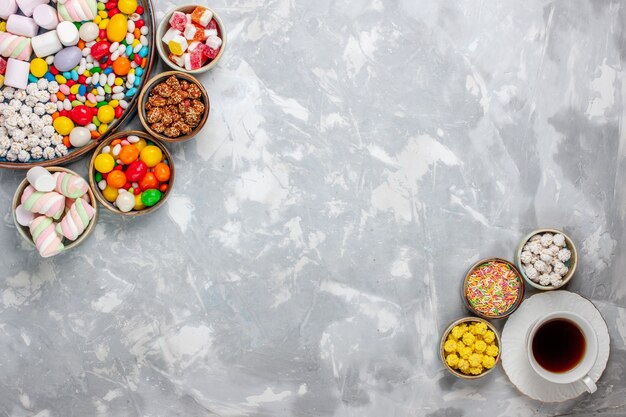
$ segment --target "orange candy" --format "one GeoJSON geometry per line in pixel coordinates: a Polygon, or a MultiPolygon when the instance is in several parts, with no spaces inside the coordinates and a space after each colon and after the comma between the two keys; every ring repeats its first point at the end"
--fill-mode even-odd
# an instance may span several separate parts
{"type": "Polygon", "coordinates": [[[126,145],[121,148],[119,155],[119,158],[123,164],[127,165],[138,159],[139,151],[136,146],[132,145],[126,145]]]}
{"type": "Polygon", "coordinates": [[[112,65],[113,70],[117,75],[124,76],[128,74],[130,70],[131,64],[128,58],[124,57],[125,56],[121,56],[115,60],[112,65]]]}
{"type": "Polygon", "coordinates": [[[162,162],[157,164],[154,168],[154,173],[157,179],[162,182],[168,181],[170,177],[170,169],[168,165],[162,162]]]}
{"type": "Polygon", "coordinates": [[[168,184],[166,183],[164,183],[159,186],[159,190],[163,193],[166,192],[168,188],[168,184]]]}
{"type": "Polygon", "coordinates": [[[121,170],[112,170],[107,176],[106,180],[108,185],[114,188],[121,188],[125,185],[127,181],[126,176],[121,170]]]}
{"type": "Polygon", "coordinates": [[[157,178],[153,172],[149,172],[144,175],[144,176],[139,182],[139,186],[142,191],[144,191],[148,189],[157,189],[159,185],[159,182],[157,178]]]}
{"type": "Polygon", "coordinates": [[[116,139],[112,141],[110,145],[111,148],[115,147],[116,145],[121,143],[122,140],[120,139],[116,139]]]}

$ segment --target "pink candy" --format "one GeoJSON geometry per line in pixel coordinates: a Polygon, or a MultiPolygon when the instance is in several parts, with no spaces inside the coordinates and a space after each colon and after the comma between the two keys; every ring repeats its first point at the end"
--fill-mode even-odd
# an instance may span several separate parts
{"type": "Polygon", "coordinates": [[[171,27],[181,32],[185,31],[185,26],[187,25],[188,21],[187,15],[181,12],[175,11],[172,15],[169,21],[171,27]]]}

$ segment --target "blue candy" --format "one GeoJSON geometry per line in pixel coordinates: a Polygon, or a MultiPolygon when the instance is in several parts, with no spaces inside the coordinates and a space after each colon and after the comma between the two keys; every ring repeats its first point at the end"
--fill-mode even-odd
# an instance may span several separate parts
{"type": "Polygon", "coordinates": [[[133,50],[132,46],[130,45],[128,45],[125,51],[125,53],[128,57],[129,56],[132,54],[133,50]]]}
{"type": "Polygon", "coordinates": [[[29,74],[28,79],[29,82],[32,83],[36,83],[38,80],[39,79],[31,74],[29,74]]]}
{"type": "Polygon", "coordinates": [[[113,72],[113,71],[112,67],[108,67],[102,72],[107,75],[113,72]]]}
{"type": "Polygon", "coordinates": [[[75,81],[77,81],[79,76],[77,71],[76,70],[72,70],[71,73],[71,79],[75,81]]]}
{"type": "Polygon", "coordinates": [[[44,78],[50,82],[50,81],[54,81],[55,79],[54,75],[49,72],[47,72],[44,76],[44,78]]]}
{"type": "Polygon", "coordinates": [[[135,88],[131,88],[125,93],[126,97],[131,97],[135,95],[137,91],[137,89],[135,88]]]}
{"type": "Polygon", "coordinates": [[[145,58],[148,54],[148,47],[146,46],[144,46],[140,49],[139,54],[142,58],[145,58]]]}
{"type": "Polygon", "coordinates": [[[141,77],[143,74],[144,73],[143,68],[139,67],[138,66],[135,70],[135,72],[136,76],[141,77]]]}
{"type": "Polygon", "coordinates": [[[81,96],[85,96],[87,92],[87,90],[86,86],[81,84],[79,88],[79,93],[81,96]]]}
{"type": "Polygon", "coordinates": [[[132,84],[136,87],[138,87],[141,83],[141,77],[136,77],[134,83],[132,84]]]}

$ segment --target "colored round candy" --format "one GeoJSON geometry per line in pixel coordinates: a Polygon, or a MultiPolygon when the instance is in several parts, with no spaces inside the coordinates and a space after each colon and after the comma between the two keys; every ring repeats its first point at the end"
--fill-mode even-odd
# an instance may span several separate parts
{"type": "Polygon", "coordinates": [[[104,174],[108,173],[112,171],[115,165],[115,161],[112,155],[104,153],[99,155],[95,158],[94,165],[95,169],[99,172],[104,174]]]}
{"type": "Polygon", "coordinates": [[[140,153],[140,159],[149,167],[153,167],[157,165],[162,159],[162,150],[158,147],[153,145],[149,145],[142,149],[140,153]]]}
{"type": "Polygon", "coordinates": [[[48,71],[48,65],[44,59],[40,58],[36,58],[31,61],[30,66],[30,71],[32,75],[38,78],[40,78],[44,76],[48,71]]]}

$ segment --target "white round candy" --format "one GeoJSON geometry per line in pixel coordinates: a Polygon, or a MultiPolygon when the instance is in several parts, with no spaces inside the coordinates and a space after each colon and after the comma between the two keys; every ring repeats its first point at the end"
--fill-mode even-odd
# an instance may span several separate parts
{"type": "Polygon", "coordinates": [[[81,39],[86,42],[90,42],[95,40],[99,34],[99,26],[92,22],[87,22],[80,27],[79,34],[81,39]]]}
{"type": "Polygon", "coordinates": [[[129,192],[124,191],[119,193],[117,197],[115,202],[118,209],[123,212],[130,212],[135,205],[135,199],[134,195],[129,192]]]}
{"type": "Polygon", "coordinates": [[[75,25],[71,22],[67,21],[64,21],[59,23],[56,29],[58,37],[61,43],[65,46],[73,46],[77,44],[80,38],[79,36],[79,32],[75,25]]]}
{"type": "Polygon", "coordinates": [[[91,138],[91,134],[88,128],[77,126],[79,127],[74,127],[70,133],[70,143],[75,147],[80,147],[84,146],[90,142],[91,138]]]}

